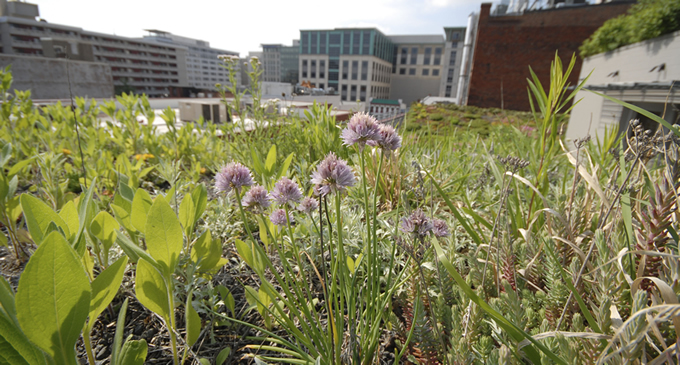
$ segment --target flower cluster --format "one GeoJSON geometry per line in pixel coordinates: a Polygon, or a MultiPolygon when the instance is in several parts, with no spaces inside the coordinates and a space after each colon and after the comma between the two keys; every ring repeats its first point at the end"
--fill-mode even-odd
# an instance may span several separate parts
{"type": "Polygon", "coordinates": [[[341,193],[355,184],[355,177],[352,171],[345,161],[338,158],[335,154],[331,152],[327,156],[318,166],[316,171],[311,175],[311,182],[315,185],[314,190],[318,195],[325,196],[330,194],[341,193]]]}
{"type": "Polygon", "coordinates": [[[262,214],[270,205],[271,196],[270,196],[265,188],[259,185],[255,185],[246,193],[242,201],[242,206],[247,210],[252,212],[256,214],[262,214]]]}
{"type": "Polygon", "coordinates": [[[342,132],[342,138],[346,146],[357,145],[361,150],[367,145],[381,148],[387,151],[392,151],[398,149],[401,145],[401,138],[392,126],[379,123],[374,117],[366,113],[361,112],[354,114],[347,126],[342,132]]]}
{"type": "Polygon", "coordinates": [[[222,169],[216,176],[215,183],[215,187],[218,192],[228,193],[233,189],[238,193],[240,193],[241,188],[245,186],[250,186],[254,183],[249,169],[240,163],[232,162],[223,167],[222,169]]]}
{"type": "Polygon", "coordinates": [[[309,197],[305,197],[302,201],[297,208],[300,211],[307,214],[311,214],[314,211],[319,207],[319,203],[316,199],[309,197]]]}
{"type": "Polygon", "coordinates": [[[286,177],[282,177],[276,184],[271,194],[271,200],[276,201],[280,205],[284,205],[289,204],[290,206],[294,206],[294,204],[299,203],[303,196],[302,192],[297,183],[286,177]]]}
{"type": "Polygon", "coordinates": [[[401,231],[405,233],[414,235],[417,238],[423,238],[430,233],[439,238],[449,236],[450,234],[448,227],[445,221],[438,219],[430,220],[421,209],[417,209],[412,212],[410,216],[401,219],[401,231]]]}

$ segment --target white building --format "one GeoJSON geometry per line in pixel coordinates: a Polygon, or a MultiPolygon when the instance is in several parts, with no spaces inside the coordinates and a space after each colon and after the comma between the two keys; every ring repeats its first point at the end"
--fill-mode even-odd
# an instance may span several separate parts
{"type": "MultiPolygon", "coordinates": [[[[592,71],[585,88],[599,92],[635,105],[661,116],[672,124],[677,123],[680,117],[677,106],[680,102],[680,31],[664,36],[623,47],[613,51],[592,56],[584,59],[579,80],[585,79],[592,71]]],[[[657,124],[647,118],[588,91],[583,90],[576,94],[575,100],[581,100],[572,110],[566,136],[571,140],[587,136],[603,138],[606,130],[618,127],[620,132],[625,131],[630,120],[639,118],[645,128],[657,128],[657,124]]]]}
{"type": "Polygon", "coordinates": [[[393,61],[389,99],[395,100],[400,99],[408,105],[427,96],[436,96],[440,94],[440,85],[442,78],[442,72],[446,63],[445,40],[442,35],[397,35],[389,37],[396,47],[396,56],[393,61]]]}

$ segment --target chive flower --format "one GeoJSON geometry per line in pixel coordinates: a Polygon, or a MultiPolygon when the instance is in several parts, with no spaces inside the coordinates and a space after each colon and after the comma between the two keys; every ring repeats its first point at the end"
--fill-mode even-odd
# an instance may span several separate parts
{"type": "Polygon", "coordinates": [[[360,112],[353,115],[346,127],[342,132],[341,138],[343,139],[345,145],[349,146],[356,145],[361,149],[367,144],[372,145],[381,139],[379,125],[376,119],[367,113],[360,112]]]}
{"type": "Polygon", "coordinates": [[[319,204],[318,200],[315,199],[310,197],[305,197],[302,201],[297,208],[300,211],[307,214],[310,214],[318,208],[319,204]]]}
{"type": "MultiPolygon", "coordinates": [[[[287,222],[286,217],[286,213],[284,209],[278,209],[271,213],[269,217],[271,222],[275,225],[278,226],[282,226],[286,225],[287,222]]],[[[291,215],[289,218],[292,224],[293,221],[293,217],[291,215]]]]}
{"type": "Polygon", "coordinates": [[[270,196],[265,188],[259,185],[255,185],[246,193],[242,201],[242,206],[247,210],[256,214],[260,214],[264,212],[270,205],[270,196]]]}
{"type": "Polygon", "coordinates": [[[355,184],[355,177],[351,169],[344,160],[338,158],[335,154],[331,152],[327,156],[318,166],[316,171],[311,175],[311,181],[314,185],[314,191],[319,195],[325,196],[330,194],[341,193],[355,184]]]}
{"type": "Polygon", "coordinates": [[[405,217],[401,219],[401,226],[400,228],[402,232],[416,236],[418,238],[423,238],[433,230],[433,225],[429,218],[425,215],[423,211],[419,209],[414,210],[409,217],[405,217]]]}
{"type": "Polygon", "coordinates": [[[241,189],[244,186],[250,186],[254,183],[249,169],[243,165],[237,162],[232,162],[223,167],[222,170],[215,176],[215,187],[218,192],[229,193],[233,188],[239,194],[241,189]]]}
{"type": "Polygon", "coordinates": [[[401,147],[402,138],[397,134],[395,129],[390,125],[384,124],[379,124],[379,133],[380,137],[378,140],[369,142],[369,145],[376,146],[388,152],[393,151],[401,147]]]}
{"type": "Polygon", "coordinates": [[[434,219],[432,225],[433,227],[432,232],[434,236],[440,238],[450,236],[450,234],[448,226],[444,220],[440,219],[434,219]]]}
{"type": "Polygon", "coordinates": [[[296,203],[299,203],[303,196],[302,192],[297,183],[287,177],[283,177],[276,183],[274,188],[272,191],[270,199],[275,201],[282,206],[288,204],[292,206],[296,203]]]}

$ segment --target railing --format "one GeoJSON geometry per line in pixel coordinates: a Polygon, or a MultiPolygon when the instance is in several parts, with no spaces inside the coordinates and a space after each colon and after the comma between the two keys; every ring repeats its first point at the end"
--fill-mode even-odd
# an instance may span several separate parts
{"type": "Polygon", "coordinates": [[[397,128],[401,126],[405,118],[406,114],[402,113],[397,115],[379,120],[380,123],[392,125],[393,127],[397,128]]]}

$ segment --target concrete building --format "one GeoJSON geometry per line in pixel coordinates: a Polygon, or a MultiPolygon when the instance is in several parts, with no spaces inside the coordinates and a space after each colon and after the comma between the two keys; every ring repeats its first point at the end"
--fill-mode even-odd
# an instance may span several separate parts
{"type": "Polygon", "coordinates": [[[365,102],[371,98],[389,98],[394,52],[394,45],[392,41],[376,28],[352,29],[343,29],[337,28],[332,30],[301,30],[299,65],[299,82],[308,82],[316,88],[326,89],[331,88],[339,92],[342,101],[358,101],[365,102]]]}
{"type": "MultiPolygon", "coordinates": [[[[491,3],[482,3],[478,21],[473,61],[467,98],[467,105],[502,108],[516,110],[531,110],[527,94],[527,78],[530,78],[529,65],[545,86],[549,83],[550,66],[557,50],[562,61],[567,66],[573,53],[578,53],[579,45],[607,20],[625,13],[635,1],[621,0],[599,5],[562,6],[513,14],[494,16],[490,15],[491,3]]],[[[568,83],[575,85],[581,68],[581,60],[578,58],[568,83]]],[[[521,3],[527,3],[518,0],[509,4],[509,8],[522,10],[521,3]]]]}
{"type": "Polygon", "coordinates": [[[388,37],[394,45],[395,53],[392,62],[392,70],[389,99],[395,100],[400,99],[408,105],[427,96],[435,96],[440,94],[442,75],[447,58],[445,52],[445,38],[441,35],[395,35],[388,37]]]}
{"type": "MultiPolygon", "coordinates": [[[[640,107],[664,118],[671,124],[679,123],[680,117],[680,54],[680,31],[674,33],[620,48],[616,50],[585,58],[580,72],[579,81],[584,79],[592,72],[586,84],[585,88],[616,98],[640,107]]],[[[646,129],[656,129],[659,125],[648,118],[588,91],[582,90],[575,96],[575,100],[582,100],[572,108],[566,137],[570,140],[587,136],[603,138],[606,130],[618,127],[620,133],[624,133],[627,129],[630,120],[638,118],[646,129]]]]}
{"type": "Polygon", "coordinates": [[[262,62],[263,76],[263,81],[268,82],[281,82],[281,44],[262,44],[262,58],[259,60],[262,62]]]}
{"type": "Polygon", "coordinates": [[[32,99],[71,99],[71,95],[90,98],[111,98],[114,94],[114,89],[111,68],[108,64],[97,62],[92,62],[17,55],[0,54],[0,67],[4,68],[10,65],[13,78],[11,89],[15,91],[31,91],[32,99]]]}
{"type": "Polygon", "coordinates": [[[439,87],[439,96],[457,98],[459,81],[464,58],[464,42],[466,35],[466,27],[445,27],[446,41],[444,52],[443,70],[441,80],[439,87]]]}
{"type": "Polygon", "coordinates": [[[299,40],[293,40],[292,46],[281,46],[280,50],[281,54],[281,82],[285,82],[294,85],[299,82],[299,66],[300,44],[299,40]]]}
{"type": "Polygon", "coordinates": [[[407,105],[402,102],[402,100],[382,99],[371,99],[367,106],[368,112],[370,115],[374,116],[377,120],[382,121],[390,119],[396,117],[401,114],[405,113],[407,105]]]}
{"type": "MultiPolygon", "coordinates": [[[[226,85],[230,83],[227,69],[224,69],[222,61],[218,60],[218,55],[240,56],[237,52],[214,48],[210,47],[209,42],[180,36],[159,30],[146,30],[150,33],[142,38],[145,40],[154,41],[160,44],[186,47],[185,60],[187,75],[187,83],[188,87],[193,89],[192,92],[205,91],[216,91],[215,84],[221,84],[226,85]]],[[[237,72],[237,83],[240,83],[240,73],[237,72]]]]}

